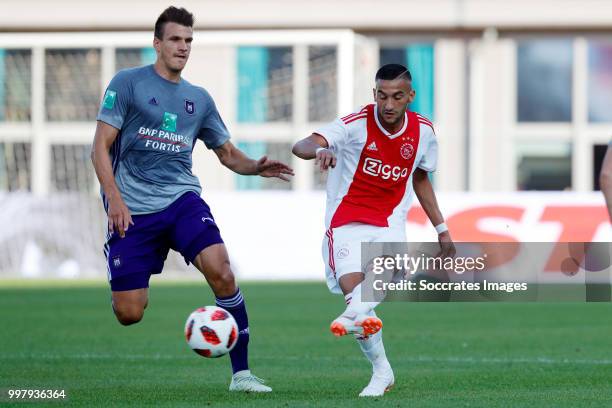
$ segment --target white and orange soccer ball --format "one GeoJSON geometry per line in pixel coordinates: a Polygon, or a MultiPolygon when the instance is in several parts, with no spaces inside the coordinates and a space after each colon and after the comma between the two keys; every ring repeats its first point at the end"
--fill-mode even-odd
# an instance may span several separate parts
{"type": "Polygon", "coordinates": [[[205,306],[197,309],[190,314],[185,325],[185,334],[187,342],[193,351],[204,357],[213,358],[219,357],[231,351],[236,345],[238,338],[238,327],[236,322],[232,315],[222,308],[215,306],[205,306]]]}

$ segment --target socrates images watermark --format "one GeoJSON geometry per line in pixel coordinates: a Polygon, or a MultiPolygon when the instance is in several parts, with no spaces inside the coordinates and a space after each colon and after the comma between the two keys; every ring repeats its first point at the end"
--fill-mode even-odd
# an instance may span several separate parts
{"type": "Polygon", "coordinates": [[[467,256],[445,257],[432,256],[422,253],[417,255],[403,254],[398,253],[393,256],[385,255],[374,257],[371,262],[371,271],[376,276],[372,281],[372,290],[377,291],[498,291],[503,291],[509,293],[528,290],[527,282],[495,282],[486,280],[469,282],[464,280],[456,281],[434,281],[422,279],[416,280],[408,279],[419,273],[427,272],[435,277],[437,272],[453,273],[458,275],[462,275],[467,272],[483,272],[486,268],[487,253],[476,257],[467,256]],[[403,278],[397,279],[397,274],[402,271],[403,278]],[[389,279],[389,271],[394,278],[389,279]]]}
{"type": "Polygon", "coordinates": [[[361,267],[366,273],[361,297],[366,301],[515,301],[521,302],[563,301],[612,302],[612,242],[516,242],[456,242],[456,255],[452,257],[439,257],[440,248],[437,242],[387,242],[361,243],[361,267]]]}

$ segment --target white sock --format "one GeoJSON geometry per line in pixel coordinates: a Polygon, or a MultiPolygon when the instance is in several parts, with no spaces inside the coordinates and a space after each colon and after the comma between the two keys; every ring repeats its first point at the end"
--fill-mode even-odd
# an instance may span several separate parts
{"type": "Polygon", "coordinates": [[[373,311],[374,308],[380,304],[380,302],[366,302],[362,301],[362,283],[359,283],[353,290],[350,294],[345,297],[345,299],[349,299],[350,302],[346,308],[345,313],[350,315],[355,314],[359,315],[366,314],[366,315],[373,311]]]}
{"type": "MultiPolygon", "coordinates": [[[[366,338],[360,336],[356,336],[357,341],[362,351],[366,357],[372,364],[374,370],[383,369],[389,367],[390,365],[387,359],[382,338],[382,329],[379,332],[366,338]]],[[[376,317],[375,313],[372,309],[370,316],[376,317]]]]}

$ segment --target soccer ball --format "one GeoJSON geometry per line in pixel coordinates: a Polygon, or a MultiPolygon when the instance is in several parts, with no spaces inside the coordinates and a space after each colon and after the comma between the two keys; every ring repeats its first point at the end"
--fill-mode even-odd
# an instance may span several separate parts
{"type": "Polygon", "coordinates": [[[205,306],[197,309],[191,313],[186,322],[185,327],[185,334],[187,342],[193,351],[204,357],[213,358],[219,357],[231,351],[237,342],[238,336],[238,327],[236,322],[232,315],[222,308],[215,306],[205,306]]]}

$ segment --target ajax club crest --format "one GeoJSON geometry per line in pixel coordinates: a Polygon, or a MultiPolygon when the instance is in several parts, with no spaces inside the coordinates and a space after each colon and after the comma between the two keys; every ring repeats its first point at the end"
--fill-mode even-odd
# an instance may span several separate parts
{"type": "Polygon", "coordinates": [[[411,159],[414,153],[414,148],[411,144],[407,143],[406,143],[402,145],[400,149],[400,153],[402,157],[403,158],[407,160],[411,159]]]}

